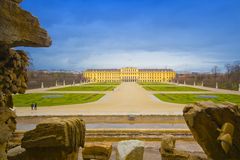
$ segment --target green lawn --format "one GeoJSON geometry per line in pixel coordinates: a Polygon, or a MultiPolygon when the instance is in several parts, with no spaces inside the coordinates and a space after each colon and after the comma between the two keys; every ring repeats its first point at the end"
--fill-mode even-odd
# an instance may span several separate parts
{"type": "Polygon", "coordinates": [[[98,83],[88,83],[84,85],[119,85],[121,83],[119,82],[100,82],[98,83]]]}
{"type": "Polygon", "coordinates": [[[137,84],[142,85],[172,85],[168,83],[155,82],[140,82],[137,84]]]}
{"type": "Polygon", "coordinates": [[[222,94],[155,94],[156,97],[163,101],[174,103],[185,104],[193,103],[199,101],[212,101],[217,103],[224,102],[229,101],[227,102],[235,103],[239,105],[240,105],[240,95],[222,94]]]}
{"type": "Polygon", "coordinates": [[[144,85],[143,88],[147,89],[145,90],[154,91],[206,91],[201,89],[190,87],[184,86],[170,85],[144,85]]]}
{"type": "Polygon", "coordinates": [[[33,94],[24,94],[14,95],[13,97],[14,105],[17,107],[25,107],[29,106],[29,108],[32,103],[38,103],[36,104],[40,107],[45,106],[56,106],[61,105],[78,104],[96,101],[103,97],[105,95],[103,94],[61,94],[56,93],[56,94],[39,93],[35,93],[33,94]]]}
{"type": "Polygon", "coordinates": [[[115,90],[113,89],[117,86],[113,85],[81,85],[79,86],[73,86],[61,88],[56,89],[52,89],[49,91],[110,91],[115,90]]]}

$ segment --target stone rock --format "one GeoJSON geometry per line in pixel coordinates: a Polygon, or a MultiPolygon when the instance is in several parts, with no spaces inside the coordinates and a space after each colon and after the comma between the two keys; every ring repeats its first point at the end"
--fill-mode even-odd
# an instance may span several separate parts
{"type": "Polygon", "coordinates": [[[7,156],[8,160],[25,160],[25,152],[26,150],[20,146],[18,146],[9,150],[7,156]]]}
{"type": "Polygon", "coordinates": [[[5,52],[0,54],[0,159],[6,159],[6,147],[10,136],[12,135],[16,128],[16,115],[12,108],[13,108],[13,103],[12,94],[20,93],[24,93],[27,87],[26,82],[27,84],[27,74],[28,58],[26,54],[22,51],[17,51],[10,49],[9,49],[5,52]]]}
{"type": "MultiPolygon", "coordinates": [[[[1,83],[0,88],[2,94],[9,95],[19,93],[24,93],[27,88],[27,68],[29,63],[28,61],[29,59],[24,51],[20,50],[16,50],[10,49],[5,51],[7,52],[0,54],[0,67],[1,65],[0,74],[0,79],[1,83]]],[[[13,104],[9,105],[7,106],[11,108],[13,104]]],[[[0,104],[1,108],[2,104],[0,104]]]]}
{"type": "Polygon", "coordinates": [[[175,148],[175,144],[176,140],[174,136],[172,135],[164,135],[161,142],[161,153],[166,152],[173,153],[175,148]]]}
{"type": "Polygon", "coordinates": [[[13,134],[9,140],[8,142],[7,149],[8,150],[9,150],[18,146],[21,146],[21,140],[23,137],[25,131],[16,131],[18,132],[13,132],[13,134]]]}
{"type": "Polygon", "coordinates": [[[186,151],[180,151],[175,148],[176,139],[175,138],[173,135],[164,135],[161,142],[161,148],[159,150],[161,154],[162,160],[205,160],[205,158],[200,156],[195,153],[191,153],[186,151]]]}
{"type": "Polygon", "coordinates": [[[84,147],[85,137],[85,123],[79,118],[71,118],[65,119],[55,118],[51,118],[37,125],[35,129],[27,132],[24,135],[21,146],[26,149],[26,155],[25,159],[28,160],[77,160],[79,147],[84,147]]]}
{"type": "Polygon", "coordinates": [[[15,112],[10,109],[6,108],[5,107],[5,111],[1,113],[0,114],[0,132],[1,130],[0,135],[0,144],[4,143],[9,140],[9,139],[12,135],[12,131],[13,133],[16,129],[16,122],[15,120],[16,116],[15,112]]]}
{"type": "Polygon", "coordinates": [[[129,140],[125,141],[122,141],[118,143],[117,148],[116,159],[119,160],[143,160],[144,148],[144,142],[137,140],[129,140]]]}
{"type": "Polygon", "coordinates": [[[16,129],[16,119],[15,121],[16,116],[15,112],[8,108],[2,108],[0,112],[0,159],[2,160],[6,160],[7,158],[6,150],[7,144],[7,143],[9,139],[12,135],[12,134],[16,129]]]}
{"type": "Polygon", "coordinates": [[[112,144],[110,143],[90,143],[85,145],[82,152],[83,160],[89,160],[93,159],[100,160],[109,160],[110,157],[112,152],[112,144]]]}
{"type": "Polygon", "coordinates": [[[191,160],[190,156],[187,152],[175,150],[174,151],[170,153],[166,152],[165,153],[161,153],[162,160],[191,160]]]}
{"type": "Polygon", "coordinates": [[[12,134],[16,127],[15,115],[8,109],[13,107],[12,94],[20,93],[24,93],[27,87],[27,74],[28,58],[26,54],[22,51],[10,49],[13,47],[21,46],[42,47],[46,47],[51,45],[51,40],[46,31],[40,27],[39,23],[37,18],[32,16],[30,13],[20,8],[19,4],[23,0],[0,0],[0,116],[0,160],[7,160],[6,151],[7,141],[10,135],[12,134]],[[7,121],[4,119],[7,118],[7,121]]]}
{"type": "Polygon", "coordinates": [[[172,135],[164,135],[161,142],[161,146],[160,150],[161,156],[163,160],[174,160],[176,159],[181,160],[185,160],[189,159],[190,155],[188,153],[180,151],[177,151],[175,148],[175,144],[176,140],[174,136],[172,135]]]}
{"type": "Polygon", "coordinates": [[[0,0],[0,46],[2,46],[8,48],[19,46],[43,47],[46,47],[51,45],[51,40],[47,33],[44,29],[40,28],[39,22],[37,18],[33,16],[28,12],[20,8],[19,3],[23,0],[0,0]]]}
{"type": "Polygon", "coordinates": [[[25,132],[24,136],[22,140],[22,147],[27,149],[30,148],[41,147],[39,148],[50,147],[69,147],[73,149],[77,149],[81,146],[82,147],[84,147],[85,139],[85,125],[84,121],[79,118],[70,118],[66,119],[54,118],[50,118],[38,124],[34,130],[29,131],[25,132]]]}
{"type": "Polygon", "coordinates": [[[26,54],[22,51],[17,51],[10,49],[9,49],[5,52],[0,54],[0,116],[1,114],[0,121],[0,148],[2,148],[0,152],[0,160],[2,156],[3,157],[5,157],[2,159],[6,159],[6,148],[9,137],[12,135],[16,128],[16,116],[14,111],[13,110],[13,103],[12,94],[20,93],[24,93],[27,87],[26,82],[27,84],[27,74],[28,58],[26,54]]]}
{"type": "Polygon", "coordinates": [[[240,135],[240,112],[238,106],[228,103],[221,104],[217,104],[212,102],[200,102],[194,104],[188,105],[184,108],[183,113],[185,120],[195,139],[199,144],[202,148],[208,157],[215,160],[232,159],[240,159],[240,143],[239,139],[240,135]]]}

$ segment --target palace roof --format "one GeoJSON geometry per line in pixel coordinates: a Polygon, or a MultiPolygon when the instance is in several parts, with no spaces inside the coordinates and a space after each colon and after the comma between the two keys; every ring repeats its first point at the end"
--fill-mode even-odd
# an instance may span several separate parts
{"type": "MultiPolygon", "coordinates": [[[[138,69],[138,71],[143,72],[173,72],[173,70],[171,69],[138,69]]],[[[109,71],[107,72],[119,71],[119,72],[122,70],[118,69],[88,69],[85,71],[90,72],[102,72],[107,71],[105,72],[109,71]]]]}
{"type": "Polygon", "coordinates": [[[85,71],[92,71],[96,72],[105,71],[120,71],[120,69],[88,69],[85,71]]]}
{"type": "Polygon", "coordinates": [[[165,71],[168,72],[166,71],[171,72],[174,70],[170,69],[139,69],[139,71],[143,71],[152,72],[157,72],[155,71],[163,72],[165,71]]]}

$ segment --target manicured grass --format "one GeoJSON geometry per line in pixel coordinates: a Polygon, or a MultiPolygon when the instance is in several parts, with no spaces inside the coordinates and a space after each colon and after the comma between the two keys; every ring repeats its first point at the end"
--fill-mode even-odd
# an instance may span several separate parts
{"type": "Polygon", "coordinates": [[[155,94],[156,97],[163,101],[173,103],[186,104],[193,103],[199,101],[212,101],[217,103],[226,102],[236,103],[236,104],[240,105],[240,95],[222,94],[155,94]]]}
{"type": "Polygon", "coordinates": [[[51,91],[110,91],[115,90],[113,89],[117,86],[111,85],[81,85],[79,86],[73,86],[61,88],[53,89],[49,90],[51,91]]]}
{"type": "Polygon", "coordinates": [[[84,85],[119,85],[121,83],[119,82],[120,83],[116,82],[102,82],[98,83],[88,83],[84,85]]]}
{"type": "Polygon", "coordinates": [[[172,85],[168,83],[167,83],[153,82],[140,82],[137,84],[142,85],[172,85]]]}
{"type": "Polygon", "coordinates": [[[143,88],[147,89],[145,90],[154,91],[206,91],[201,89],[190,87],[184,86],[170,85],[144,85],[143,88]]]}
{"type": "Polygon", "coordinates": [[[36,102],[38,107],[47,106],[70,105],[68,104],[78,104],[96,101],[103,97],[105,95],[103,94],[62,94],[54,93],[56,94],[40,93],[36,93],[32,94],[27,94],[15,95],[13,96],[14,104],[17,107],[30,107],[31,104],[36,102]]]}

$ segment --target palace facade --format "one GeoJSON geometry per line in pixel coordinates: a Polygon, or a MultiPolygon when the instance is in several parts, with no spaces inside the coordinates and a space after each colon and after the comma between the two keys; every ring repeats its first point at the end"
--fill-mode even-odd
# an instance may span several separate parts
{"type": "Polygon", "coordinates": [[[140,69],[132,67],[125,67],[127,68],[115,69],[88,69],[82,73],[85,79],[91,82],[171,82],[176,76],[176,72],[171,69],[140,69]]]}

